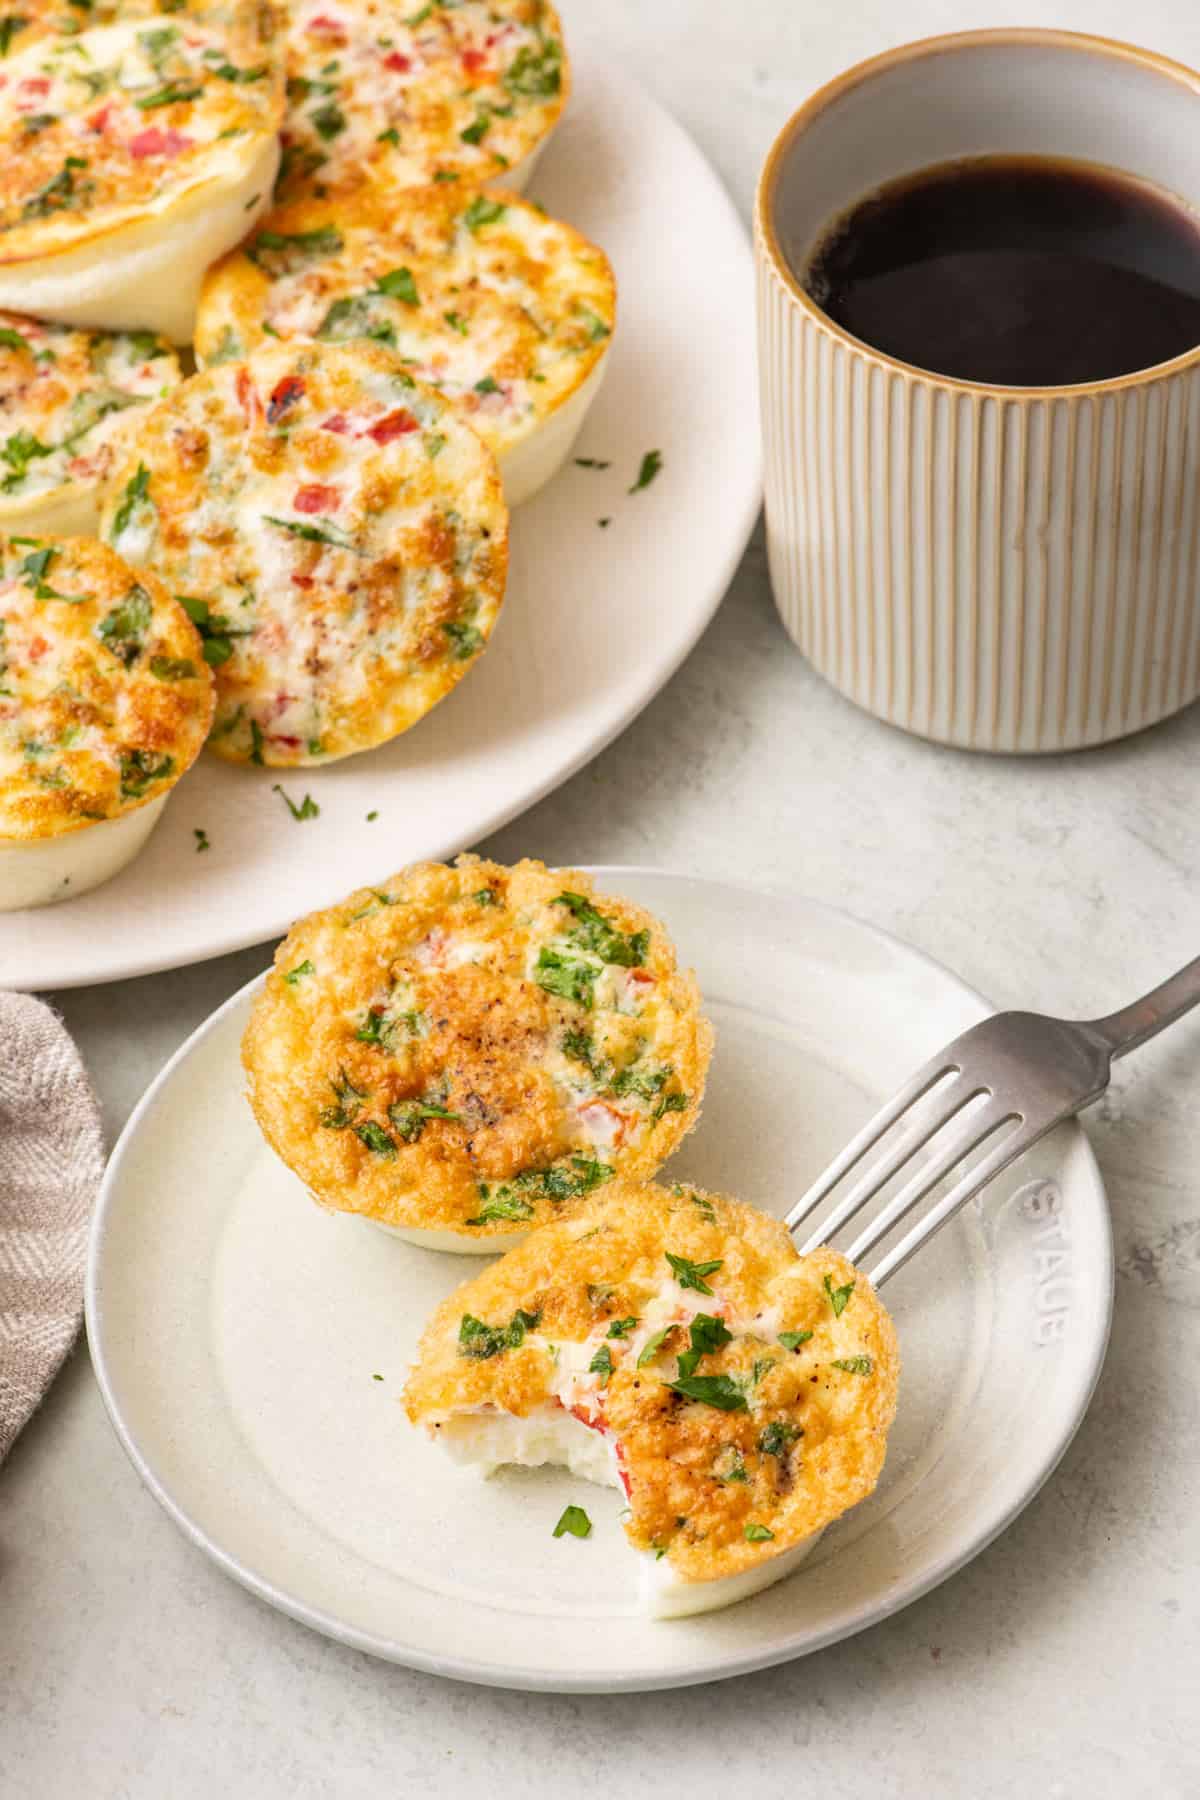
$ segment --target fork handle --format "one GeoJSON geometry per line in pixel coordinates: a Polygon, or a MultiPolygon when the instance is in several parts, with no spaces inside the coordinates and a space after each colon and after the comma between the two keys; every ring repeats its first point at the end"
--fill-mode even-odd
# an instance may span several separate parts
{"type": "Polygon", "coordinates": [[[1114,1058],[1123,1056],[1156,1035],[1200,1002],[1200,956],[1135,1002],[1104,1018],[1087,1022],[1086,1029],[1103,1040],[1114,1058]]]}

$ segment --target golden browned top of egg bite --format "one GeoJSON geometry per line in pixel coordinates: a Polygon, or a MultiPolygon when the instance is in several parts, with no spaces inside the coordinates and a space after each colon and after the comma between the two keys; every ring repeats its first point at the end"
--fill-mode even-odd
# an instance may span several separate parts
{"type": "Polygon", "coordinates": [[[169,790],[199,754],[212,716],[214,697],[200,639],[185,612],[155,575],[132,569],[105,546],[91,539],[0,538],[0,838],[29,841],[54,837],[133,810],[169,790]]]}
{"type": "Polygon", "coordinates": [[[105,480],[134,422],[133,415],[182,380],[177,355],[163,339],[148,331],[106,333],[46,323],[14,313],[0,313],[0,517],[25,509],[31,503],[70,486],[95,487],[105,480]]]}
{"type": "Polygon", "coordinates": [[[664,1552],[683,1579],[702,1581],[737,1573],[801,1542],[872,1492],[881,1471],[897,1395],[899,1359],[892,1321],[864,1275],[831,1249],[801,1258],[782,1222],[735,1200],[684,1185],[666,1187],[618,1180],[531,1236],[444,1300],[429,1322],[403,1398],[410,1419],[434,1431],[457,1413],[490,1406],[519,1415],[558,1404],[612,1439],[629,1504],[626,1533],[637,1548],[664,1552]]]}
{"type": "Polygon", "coordinates": [[[645,1175],[658,1168],[697,1118],[713,1041],[693,977],[681,972],[663,924],[624,898],[598,893],[590,876],[525,861],[510,868],[464,856],[455,865],[419,864],[300,922],[287,936],[252,1014],[243,1045],[251,1105],[268,1141],[322,1204],[394,1225],[453,1230],[486,1241],[546,1220],[619,1173],[645,1175]]]}
{"type": "Polygon", "coordinates": [[[409,728],[460,681],[484,650],[502,604],[507,570],[507,513],[494,458],[454,408],[412,379],[389,351],[374,343],[327,344],[265,342],[248,362],[211,367],[184,383],[140,421],[109,491],[101,532],[123,556],[158,570],[197,618],[217,657],[218,707],[211,747],[226,760],[284,766],[316,763],[371,748],[409,728]]]}
{"type": "Polygon", "coordinates": [[[535,429],[582,385],[604,353],[615,323],[615,283],[605,254],[574,230],[513,195],[447,182],[399,193],[366,187],[336,199],[308,197],[276,209],[250,239],[210,271],[201,294],[195,348],[201,364],[238,359],[267,337],[308,337],[332,343],[365,337],[394,349],[411,374],[454,400],[497,454],[535,429]]]}
{"type": "Polygon", "coordinates": [[[387,193],[438,179],[486,182],[519,165],[550,132],[565,106],[569,90],[569,71],[560,22],[549,0],[471,0],[400,7],[383,0],[293,0],[288,9],[287,60],[288,106],[283,128],[284,153],[278,188],[282,196],[317,185],[327,191],[352,191],[365,179],[377,181],[387,193]]]}
{"type": "Polygon", "coordinates": [[[232,32],[202,16],[127,17],[79,33],[40,37],[12,50],[3,63],[0,91],[0,263],[21,262],[79,247],[141,218],[160,215],[188,193],[233,180],[278,126],[283,106],[282,70],[251,29],[232,32]]]}

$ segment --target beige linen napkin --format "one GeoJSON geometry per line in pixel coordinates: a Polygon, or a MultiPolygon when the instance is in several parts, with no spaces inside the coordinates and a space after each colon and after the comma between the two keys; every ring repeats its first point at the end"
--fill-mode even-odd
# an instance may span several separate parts
{"type": "Polygon", "coordinates": [[[71,1039],[55,1014],[41,1002],[20,994],[0,993],[0,1463],[45,1393],[74,1341],[81,1320],[88,1217],[105,1163],[99,1108],[71,1039]]]}

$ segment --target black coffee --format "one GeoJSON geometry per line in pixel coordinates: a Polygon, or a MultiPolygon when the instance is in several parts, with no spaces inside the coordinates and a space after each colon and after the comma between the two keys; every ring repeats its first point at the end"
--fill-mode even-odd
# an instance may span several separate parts
{"type": "Polygon", "coordinates": [[[882,187],[832,224],[802,275],[806,290],[831,318],[866,344],[934,373],[996,385],[1055,386],[1111,378],[1166,361],[1200,344],[1200,218],[1158,190],[1117,172],[1052,158],[985,156],[938,165],[882,187]]]}

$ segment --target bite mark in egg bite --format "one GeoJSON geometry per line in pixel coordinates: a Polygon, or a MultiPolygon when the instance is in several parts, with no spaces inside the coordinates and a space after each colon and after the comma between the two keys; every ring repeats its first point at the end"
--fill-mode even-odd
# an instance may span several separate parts
{"type": "Polygon", "coordinates": [[[894,1326],[866,1277],[831,1249],[801,1258],[782,1223],[742,1203],[679,1183],[672,1188],[617,1179],[560,1220],[544,1226],[442,1302],[427,1327],[403,1397],[408,1416],[457,1457],[489,1470],[502,1463],[565,1463],[581,1476],[620,1487],[627,1499],[626,1535],[642,1558],[644,1604],[656,1617],[698,1612],[740,1599],[788,1574],[826,1526],[873,1491],[880,1474],[896,1403],[899,1365],[894,1326]]]}

